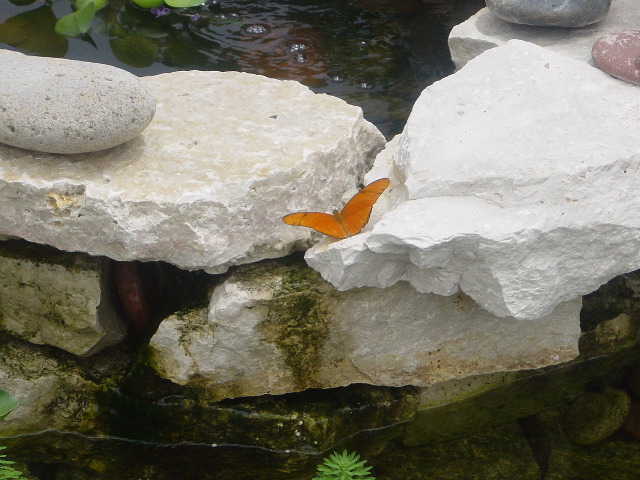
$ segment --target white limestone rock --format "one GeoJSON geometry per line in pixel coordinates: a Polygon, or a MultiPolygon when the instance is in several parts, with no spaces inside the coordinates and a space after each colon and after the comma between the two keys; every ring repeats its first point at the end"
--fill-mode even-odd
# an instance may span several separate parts
{"type": "Polygon", "coordinates": [[[307,262],[340,290],[364,286],[388,287],[402,280],[408,280],[418,291],[449,295],[460,289],[494,315],[533,320],[550,314],[557,305],[592,291],[615,276],[640,268],[640,209],[636,187],[640,182],[640,96],[636,87],[614,79],[588,65],[525,42],[515,40],[480,55],[459,72],[427,88],[416,103],[394,154],[386,150],[376,160],[393,176],[390,192],[396,204],[367,232],[341,241],[325,240],[306,252],[307,262]]]}
{"type": "Polygon", "coordinates": [[[329,388],[356,383],[392,386],[414,385],[423,386],[479,374],[542,367],[573,359],[578,353],[580,298],[564,303],[534,324],[509,318],[498,318],[483,310],[465,295],[443,296],[416,293],[407,283],[401,283],[386,289],[367,288],[338,293],[308,268],[267,262],[240,268],[213,292],[209,308],[171,317],[162,322],[149,345],[153,365],[159,374],[180,385],[203,385],[216,398],[285,393],[310,388],[329,388]]]}
{"type": "Polygon", "coordinates": [[[149,123],[153,117],[155,109],[155,100],[147,88],[135,75],[111,66],[65,59],[37,57],[0,49],[0,142],[17,147],[44,152],[66,154],[91,152],[117,146],[137,136],[149,123]]]}
{"type": "Polygon", "coordinates": [[[18,236],[33,242],[49,244],[63,250],[85,252],[121,260],[162,260],[186,269],[204,269],[214,273],[225,271],[229,266],[284,255],[311,242],[311,234],[307,229],[290,227],[281,221],[282,215],[299,210],[331,208],[356,191],[356,184],[384,144],[384,136],[362,117],[362,110],[334,97],[315,94],[296,82],[275,80],[242,72],[173,72],[143,79],[158,100],[156,116],[140,137],[107,151],[78,155],[39,154],[0,145],[0,234],[18,236]]]}
{"type": "Polygon", "coordinates": [[[637,29],[640,24],[640,11],[637,0],[613,0],[609,11],[602,21],[585,27],[575,28],[562,28],[538,27],[505,22],[490,12],[488,8],[483,9],[463,23],[452,28],[449,37],[449,46],[452,58],[457,68],[461,68],[470,60],[484,51],[504,44],[511,39],[518,39],[539,45],[577,60],[583,61],[592,65],[591,50],[593,43],[602,35],[611,32],[637,29]]]}
{"type": "Polygon", "coordinates": [[[91,355],[123,339],[127,330],[116,309],[108,261],[79,254],[64,254],[45,247],[24,245],[24,242],[8,241],[0,243],[0,328],[5,329],[33,343],[52,345],[77,355],[91,355]]]}

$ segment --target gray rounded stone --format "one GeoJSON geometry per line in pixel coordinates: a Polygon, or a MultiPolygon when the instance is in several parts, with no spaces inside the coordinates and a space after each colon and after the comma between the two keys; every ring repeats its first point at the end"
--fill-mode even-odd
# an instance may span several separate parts
{"type": "Polygon", "coordinates": [[[42,152],[67,154],[91,152],[116,146],[135,137],[149,124],[155,112],[155,101],[151,93],[136,76],[115,67],[79,61],[29,56],[6,50],[0,50],[0,142],[13,146],[42,152]]]}
{"type": "Polygon", "coordinates": [[[567,27],[580,27],[592,24],[604,18],[610,8],[611,0],[486,0],[486,5],[493,14],[503,20],[514,23],[538,26],[567,27]]]}
{"type": "Polygon", "coordinates": [[[595,65],[608,74],[619,79],[635,84],[640,85],[640,30],[633,30],[610,33],[602,36],[595,42],[592,48],[592,57],[595,65]]]}

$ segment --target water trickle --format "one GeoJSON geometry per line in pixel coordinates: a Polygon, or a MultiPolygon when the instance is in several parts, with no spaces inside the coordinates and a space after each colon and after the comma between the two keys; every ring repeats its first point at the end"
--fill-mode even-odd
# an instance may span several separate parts
{"type": "Polygon", "coordinates": [[[304,44],[305,43],[293,42],[295,43],[291,43],[286,46],[287,50],[289,53],[293,53],[308,49],[308,45],[304,44]]]}
{"type": "Polygon", "coordinates": [[[265,24],[249,24],[243,26],[241,30],[244,35],[253,36],[262,36],[268,34],[271,30],[269,26],[265,24]]]}
{"type": "Polygon", "coordinates": [[[296,53],[293,58],[294,62],[299,63],[306,63],[308,60],[307,56],[303,53],[296,53]]]}

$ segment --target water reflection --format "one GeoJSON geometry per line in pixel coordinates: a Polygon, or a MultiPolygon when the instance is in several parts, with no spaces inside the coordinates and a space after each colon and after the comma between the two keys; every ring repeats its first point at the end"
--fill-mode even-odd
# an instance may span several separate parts
{"type": "Polygon", "coordinates": [[[152,13],[137,7],[127,0],[110,0],[106,8],[98,11],[89,34],[83,38],[67,39],[54,34],[55,20],[71,12],[71,1],[59,0],[50,4],[40,0],[15,0],[21,5],[0,1],[0,46],[32,54],[88,60],[114,65],[142,76],[182,69],[219,70],[234,70],[299,81],[318,92],[332,94],[363,108],[365,116],[389,136],[401,130],[411,106],[423,88],[453,71],[446,42],[449,28],[483,6],[483,0],[289,0],[255,2],[251,0],[210,0],[197,7],[152,13]]]}

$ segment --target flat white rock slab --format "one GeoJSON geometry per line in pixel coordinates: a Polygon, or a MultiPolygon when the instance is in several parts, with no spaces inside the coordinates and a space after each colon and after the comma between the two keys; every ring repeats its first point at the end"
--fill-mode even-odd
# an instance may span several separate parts
{"type": "Polygon", "coordinates": [[[592,65],[591,50],[593,43],[604,34],[617,31],[638,29],[640,25],[640,11],[637,0],[612,0],[611,7],[604,19],[594,24],[580,28],[542,27],[523,25],[503,21],[490,12],[488,8],[484,8],[464,22],[454,27],[451,31],[448,40],[452,58],[457,68],[461,68],[470,60],[486,50],[501,45],[512,39],[518,39],[539,45],[577,60],[583,61],[592,65]]]}
{"type": "Polygon", "coordinates": [[[498,318],[482,309],[465,295],[443,296],[417,293],[405,281],[386,289],[367,288],[338,292],[322,281],[308,280],[309,276],[293,268],[269,262],[240,269],[214,291],[209,308],[186,315],[173,315],[161,323],[149,346],[153,367],[164,377],[177,384],[206,386],[210,394],[217,398],[289,393],[309,388],[330,388],[357,383],[392,386],[424,386],[477,374],[537,368],[571,360],[578,354],[580,298],[564,303],[534,324],[510,318],[498,318]]]}
{"type": "Polygon", "coordinates": [[[280,81],[243,73],[190,71],[169,73],[142,79],[157,100],[156,116],[142,134],[131,141],[109,150],[80,155],[41,154],[0,145],[0,234],[17,236],[33,242],[53,245],[59,249],[107,256],[117,260],[162,260],[186,269],[203,269],[220,273],[232,265],[285,255],[309,243],[312,235],[305,228],[293,228],[280,221],[283,215],[298,210],[331,208],[356,191],[356,184],[384,144],[384,137],[373,125],[363,119],[361,110],[329,95],[317,95],[295,81],[280,81]]]}
{"type": "Polygon", "coordinates": [[[368,232],[340,241],[325,240],[306,253],[307,262],[340,290],[366,286],[388,287],[401,280],[408,280],[418,291],[450,295],[460,289],[493,314],[533,320],[549,314],[560,303],[591,292],[614,276],[640,268],[640,203],[636,192],[640,179],[640,90],[635,86],[614,79],[595,68],[526,42],[515,40],[480,55],[459,72],[427,88],[417,102],[402,135],[378,156],[373,176],[392,175],[389,210],[368,232]]]}

